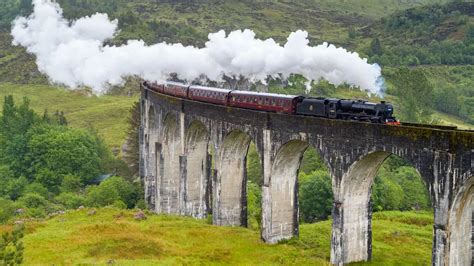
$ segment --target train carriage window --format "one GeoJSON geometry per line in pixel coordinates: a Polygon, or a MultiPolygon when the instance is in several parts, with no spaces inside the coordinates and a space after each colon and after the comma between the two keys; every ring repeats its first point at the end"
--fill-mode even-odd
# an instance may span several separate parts
{"type": "Polygon", "coordinates": [[[271,103],[274,107],[276,104],[275,99],[272,99],[271,102],[273,103],[271,103]]]}

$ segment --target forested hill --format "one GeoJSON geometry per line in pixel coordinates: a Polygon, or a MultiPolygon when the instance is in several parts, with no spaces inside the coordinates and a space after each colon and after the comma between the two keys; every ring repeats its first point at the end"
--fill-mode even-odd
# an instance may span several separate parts
{"type": "MultiPolygon", "coordinates": [[[[423,112],[409,109],[400,102],[401,118],[418,120],[422,122],[452,122],[450,115],[467,123],[474,124],[474,81],[470,77],[474,76],[474,3],[455,1],[362,0],[358,1],[339,0],[289,1],[199,1],[115,0],[106,1],[96,0],[58,0],[64,11],[65,16],[72,19],[104,11],[112,18],[118,18],[121,31],[111,44],[120,44],[129,39],[143,39],[149,44],[163,41],[202,46],[207,39],[208,33],[223,29],[227,31],[248,28],[254,30],[259,38],[273,38],[283,44],[289,33],[298,29],[308,30],[311,44],[319,44],[325,41],[341,46],[358,53],[381,65],[388,82],[388,93],[395,96],[401,94],[393,88],[399,67],[420,68],[433,88],[427,97],[427,108],[435,111],[435,118],[409,117],[406,113],[423,112]]],[[[30,0],[3,0],[0,4],[0,82],[31,83],[46,83],[47,79],[36,70],[33,57],[26,54],[23,48],[11,47],[9,32],[11,21],[19,14],[29,14],[31,10],[30,0]]],[[[354,95],[340,92],[334,96],[349,97],[354,95]]],[[[325,93],[334,94],[335,88],[329,88],[325,93]]],[[[393,101],[399,102],[396,96],[393,101]]]]}

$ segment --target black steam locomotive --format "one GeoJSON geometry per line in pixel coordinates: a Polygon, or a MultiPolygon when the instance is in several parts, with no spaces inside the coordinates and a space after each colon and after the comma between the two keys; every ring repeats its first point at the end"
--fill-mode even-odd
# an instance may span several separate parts
{"type": "Polygon", "coordinates": [[[326,117],[336,119],[353,120],[376,123],[399,124],[399,122],[393,116],[393,109],[392,105],[388,104],[384,101],[376,103],[360,100],[352,100],[329,98],[323,98],[321,97],[315,98],[306,97],[297,103],[296,114],[316,116],[326,117]]]}

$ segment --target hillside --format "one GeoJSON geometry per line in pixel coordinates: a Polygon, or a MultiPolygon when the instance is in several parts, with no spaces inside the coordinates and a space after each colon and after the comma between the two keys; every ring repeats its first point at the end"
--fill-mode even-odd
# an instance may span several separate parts
{"type": "Polygon", "coordinates": [[[83,91],[72,91],[64,89],[52,87],[47,85],[0,83],[0,96],[1,100],[0,107],[3,103],[3,97],[12,94],[18,103],[24,97],[28,97],[31,102],[31,106],[37,113],[42,114],[46,109],[51,114],[58,110],[63,111],[69,123],[73,127],[97,130],[100,136],[103,137],[108,146],[112,148],[120,148],[126,136],[128,124],[127,123],[131,106],[137,99],[136,95],[132,97],[124,96],[115,96],[109,95],[99,96],[89,95],[83,91]]]}
{"type": "MultiPolygon", "coordinates": [[[[149,44],[159,42],[180,42],[184,44],[202,46],[207,39],[207,34],[222,29],[228,31],[247,28],[254,30],[259,38],[273,38],[281,43],[285,42],[289,33],[298,29],[308,30],[311,44],[319,44],[325,41],[356,51],[371,61],[382,65],[389,88],[388,93],[391,94],[391,73],[401,66],[408,66],[422,69],[429,79],[435,91],[434,107],[435,113],[434,122],[444,124],[454,124],[464,128],[471,128],[474,120],[474,96],[472,76],[474,72],[472,66],[473,56],[474,3],[453,3],[444,0],[434,1],[421,0],[415,1],[386,0],[382,2],[371,0],[349,1],[343,0],[337,1],[319,0],[298,2],[276,1],[269,2],[255,1],[160,1],[138,0],[131,1],[117,0],[110,1],[84,0],[59,0],[67,18],[76,18],[99,12],[107,12],[111,18],[118,18],[121,31],[110,43],[119,45],[129,39],[143,39],[149,44]],[[442,102],[447,98],[451,98],[449,102],[442,102]]],[[[11,47],[11,38],[8,33],[10,22],[17,14],[27,14],[31,11],[27,1],[6,0],[0,3],[0,9],[3,14],[0,24],[0,82],[28,84],[47,84],[47,79],[37,71],[33,56],[26,54],[24,48],[11,47]]],[[[331,87],[333,96],[342,96],[354,94],[349,91],[338,93],[331,87]]],[[[389,97],[397,105],[398,98],[389,97]]]]}
{"type": "MultiPolygon", "coordinates": [[[[126,211],[110,208],[97,209],[96,215],[88,215],[88,209],[72,211],[45,221],[27,222],[26,227],[24,264],[95,264],[103,265],[113,263],[124,265],[177,264],[242,264],[249,265],[264,264],[323,265],[328,263],[331,221],[300,225],[300,238],[273,245],[266,245],[260,240],[258,231],[242,228],[220,227],[210,225],[203,221],[190,218],[148,214],[148,219],[144,221],[133,220],[134,211],[126,211]]],[[[432,214],[423,212],[382,212],[374,214],[373,227],[373,261],[365,264],[384,265],[412,265],[429,264],[431,257],[432,227],[432,214]]],[[[10,230],[12,226],[0,226],[0,232],[10,230]]]]}

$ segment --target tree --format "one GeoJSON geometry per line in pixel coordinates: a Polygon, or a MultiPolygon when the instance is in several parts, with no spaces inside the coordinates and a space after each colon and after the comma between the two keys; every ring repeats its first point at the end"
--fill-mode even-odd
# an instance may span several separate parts
{"type": "Polygon", "coordinates": [[[434,100],[434,94],[432,86],[421,69],[415,69],[411,70],[405,67],[400,67],[395,73],[392,82],[395,86],[395,93],[399,98],[401,106],[401,111],[403,119],[409,122],[421,122],[426,123],[431,122],[431,117],[434,100]]]}
{"type": "Polygon", "coordinates": [[[80,177],[83,184],[88,184],[95,178],[101,174],[101,160],[99,156],[99,148],[96,139],[86,131],[77,129],[68,128],[63,126],[47,125],[42,125],[29,130],[28,152],[24,164],[29,166],[29,173],[33,176],[40,179],[43,175],[48,177],[38,181],[42,183],[47,181],[47,187],[58,189],[62,182],[62,178],[66,175],[72,174],[80,177]]]}
{"type": "Polygon", "coordinates": [[[141,119],[140,106],[140,102],[135,102],[130,111],[130,115],[128,121],[127,147],[126,151],[123,156],[123,160],[127,163],[133,175],[138,175],[139,169],[139,138],[141,119]]]}
{"type": "Polygon", "coordinates": [[[378,55],[380,56],[382,53],[382,48],[380,42],[380,40],[376,37],[374,37],[371,42],[370,49],[370,53],[369,53],[371,56],[378,55]]]}
{"type": "Polygon", "coordinates": [[[2,118],[0,126],[0,147],[1,155],[0,159],[4,164],[8,165],[13,173],[17,176],[23,175],[26,171],[24,163],[26,154],[28,149],[27,144],[27,131],[41,120],[39,118],[29,106],[29,101],[25,96],[21,105],[16,107],[12,96],[10,95],[5,97],[2,113],[2,118]]]}
{"type": "Polygon", "coordinates": [[[331,214],[333,201],[331,179],[326,171],[322,170],[317,170],[307,174],[302,173],[299,177],[299,201],[300,217],[301,221],[309,223],[320,220],[326,219],[331,214]]]}

